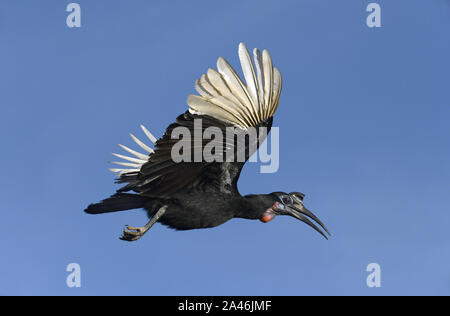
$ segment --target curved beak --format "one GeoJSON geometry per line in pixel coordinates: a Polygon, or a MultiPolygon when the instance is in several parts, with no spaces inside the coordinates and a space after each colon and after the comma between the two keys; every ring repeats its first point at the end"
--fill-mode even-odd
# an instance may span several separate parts
{"type": "Polygon", "coordinates": [[[330,236],[332,236],[331,235],[328,230],[322,222],[310,211],[305,207],[304,207],[302,203],[296,203],[298,204],[286,206],[286,210],[288,214],[289,215],[296,218],[310,226],[318,232],[325,238],[328,239],[327,235],[314,224],[309,218],[313,220],[322,227],[325,232],[330,236]]]}

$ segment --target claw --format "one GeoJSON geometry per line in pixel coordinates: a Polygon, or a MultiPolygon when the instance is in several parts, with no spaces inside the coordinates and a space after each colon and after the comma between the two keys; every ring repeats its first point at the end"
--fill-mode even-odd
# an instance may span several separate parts
{"type": "Polygon", "coordinates": [[[122,240],[132,242],[130,241],[135,241],[139,239],[157,222],[159,218],[165,214],[167,207],[168,206],[162,206],[158,211],[144,227],[132,227],[134,226],[125,225],[125,229],[123,231],[123,235],[119,238],[122,240]]]}
{"type": "Polygon", "coordinates": [[[124,229],[123,234],[120,238],[121,240],[128,241],[135,241],[141,238],[145,233],[145,229],[142,227],[134,227],[127,225],[126,224],[126,229],[124,229]]]}
{"type": "Polygon", "coordinates": [[[121,240],[130,242],[138,240],[141,236],[135,236],[133,237],[128,235],[124,235],[119,238],[121,240]]]}
{"type": "Polygon", "coordinates": [[[128,231],[128,232],[132,233],[136,233],[131,231],[135,231],[141,234],[145,231],[144,227],[135,227],[127,225],[125,226],[128,231]]]}

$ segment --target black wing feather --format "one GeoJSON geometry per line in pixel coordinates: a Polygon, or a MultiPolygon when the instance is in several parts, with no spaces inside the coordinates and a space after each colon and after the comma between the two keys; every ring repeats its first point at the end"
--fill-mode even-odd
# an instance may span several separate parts
{"type": "MultiPolygon", "coordinates": [[[[231,126],[212,117],[192,114],[188,111],[176,118],[176,122],[171,124],[166,130],[165,134],[155,143],[155,152],[149,155],[148,162],[144,163],[139,172],[134,172],[121,175],[117,182],[120,183],[128,183],[127,185],[118,190],[118,192],[134,191],[145,196],[163,198],[169,197],[180,191],[199,190],[206,192],[210,190],[219,190],[223,192],[237,192],[237,181],[243,166],[245,162],[239,162],[234,161],[228,162],[193,162],[194,150],[192,150],[191,162],[181,162],[177,163],[172,160],[171,154],[172,148],[179,140],[177,139],[172,139],[172,131],[178,127],[184,127],[188,128],[192,136],[194,135],[194,119],[202,119],[202,136],[204,130],[209,127],[217,127],[221,129],[224,136],[223,142],[230,146],[230,142],[225,139],[226,132],[226,128],[231,126]],[[226,178],[223,173],[227,173],[226,178]]],[[[257,126],[266,126],[270,130],[272,123],[272,117],[257,126]]],[[[251,154],[248,149],[250,146],[246,142],[246,148],[245,161],[249,158],[251,154]]],[[[204,139],[202,142],[202,150],[212,140],[204,139]]],[[[194,141],[192,138],[191,143],[192,149],[194,146],[194,141]]],[[[232,146],[237,147],[235,142],[232,146]]]]}

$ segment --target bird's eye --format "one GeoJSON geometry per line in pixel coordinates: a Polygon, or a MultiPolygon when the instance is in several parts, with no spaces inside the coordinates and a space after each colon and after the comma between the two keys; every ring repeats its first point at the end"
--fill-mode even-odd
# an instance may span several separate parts
{"type": "Polygon", "coordinates": [[[287,195],[284,195],[280,197],[281,202],[286,205],[292,204],[293,202],[292,197],[287,195]]]}

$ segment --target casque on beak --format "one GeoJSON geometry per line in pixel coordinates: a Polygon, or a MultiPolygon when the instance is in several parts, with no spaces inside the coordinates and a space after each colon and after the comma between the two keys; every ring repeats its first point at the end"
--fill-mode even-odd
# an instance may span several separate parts
{"type": "Polygon", "coordinates": [[[285,210],[285,214],[296,218],[310,226],[318,232],[325,238],[328,239],[327,235],[321,230],[320,230],[318,226],[313,223],[310,219],[314,220],[316,223],[320,225],[327,234],[331,236],[328,230],[322,222],[310,211],[304,206],[301,199],[295,195],[290,195],[292,202],[284,204],[285,210]]]}

